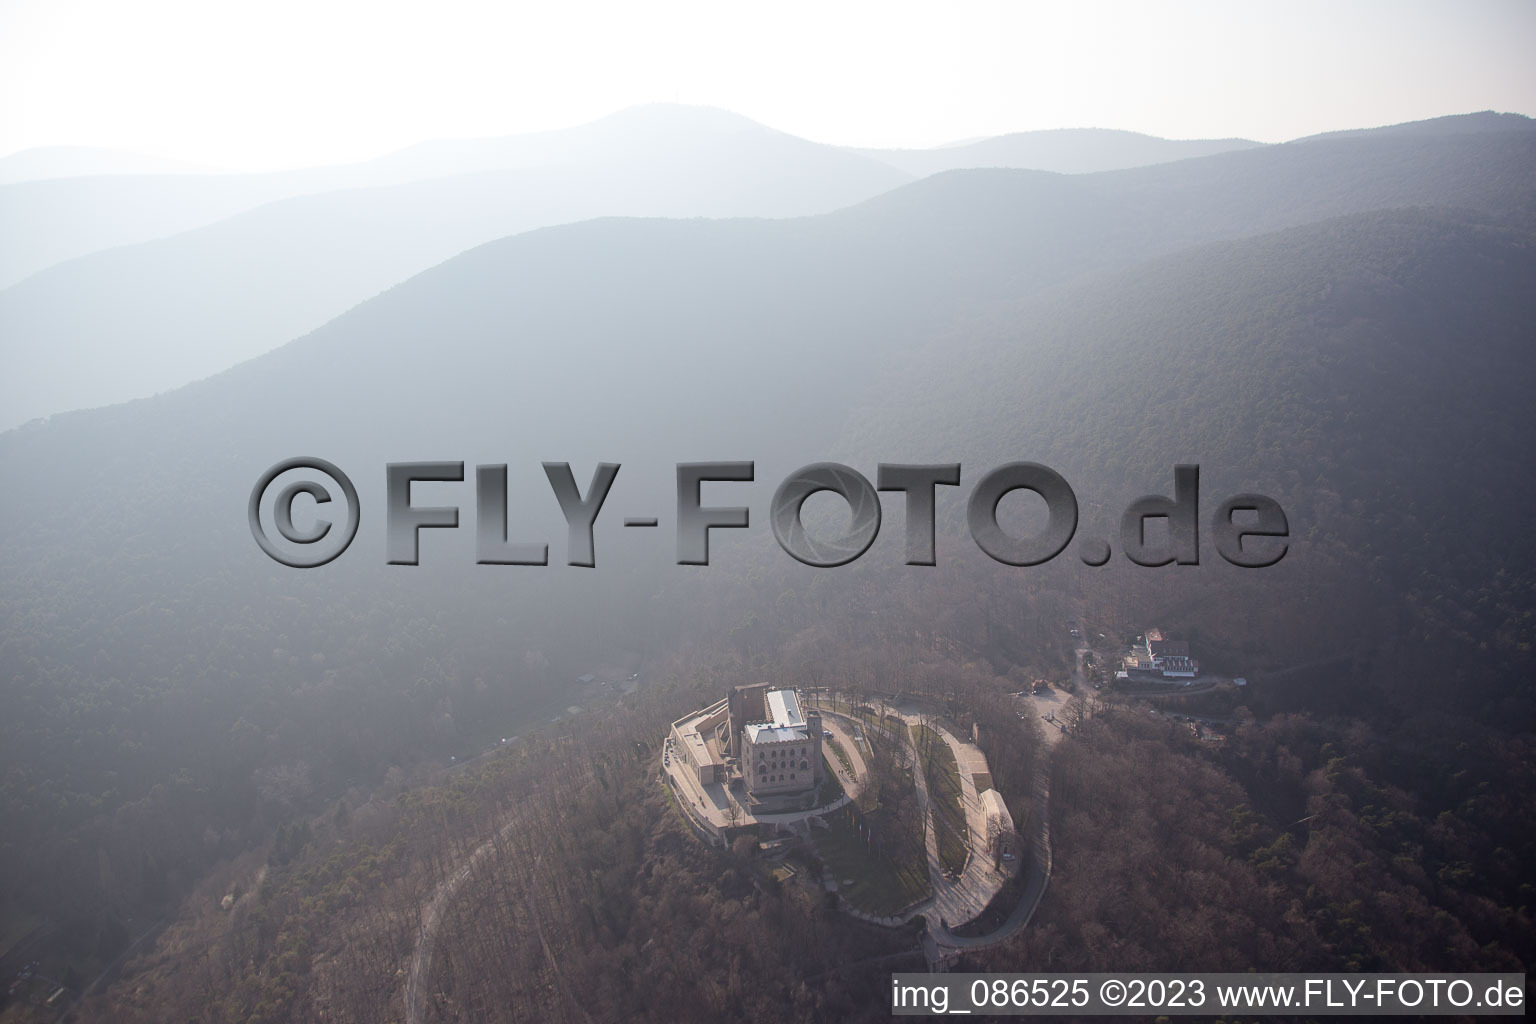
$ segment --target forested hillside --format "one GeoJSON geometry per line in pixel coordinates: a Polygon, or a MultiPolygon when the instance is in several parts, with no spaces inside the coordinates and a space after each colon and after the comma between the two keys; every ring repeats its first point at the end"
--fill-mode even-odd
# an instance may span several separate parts
{"type": "Polygon", "coordinates": [[[1343,650],[1376,650],[1391,662],[1393,700],[1439,693],[1442,670],[1456,680],[1456,707],[1493,723],[1527,718],[1532,712],[1528,659],[1536,631],[1530,568],[1536,557],[1520,511],[1534,498],[1529,445],[1536,418],[1526,397],[1536,377],[1531,351],[1536,263],[1528,231],[1445,213],[1415,210],[1352,216],[1245,242],[1219,244],[1075,283],[1020,305],[977,316],[882,377],[883,402],[856,413],[842,452],[853,461],[898,443],[916,459],[966,459],[983,468],[1014,458],[1036,458],[1067,476],[1083,504],[1081,535],[1118,540],[1120,511],[1140,493],[1171,493],[1174,464],[1198,462],[1206,516],[1229,494],[1258,490],[1280,501],[1290,521],[1294,548],[1278,566],[1256,573],[1231,569],[1207,546],[1201,568],[1154,573],[1120,562],[1101,571],[1149,606],[1197,602],[1204,633],[1252,634],[1209,600],[1228,585],[1247,598],[1228,610],[1241,616],[1263,607],[1270,651],[1299,662],[1343,650]],[[1323,594],[1355,594],[1366,606],[1343,609],[1323,594]]]}
{"type": "MultiPolygon", "coordinates": [[[[76,981],[91,979],[156,922],[176,922],[95,1009],[102,1019],[156,1019],[166,1004],[207,1019],[374,1018],[401,998],[400,970],[425,893],[517,812],[542,833],[566,806],[591,839],[566,845],[543,922],[570,975],[472,987],[490,961],[549,962],[527,933],[534,908],[492,887],[453,913],[466,936],[434,982],[445,1020],[514,1005],[559,1017],[572,987],[618,1005],[605,971],[646,976],[642,1017],[688,1019],[678,1008],[748,1001],[844,948],[847,962],[911,946],[857,928],[686,842],[648,777],[658,727],[731,684],[760,679],[905,691],[989,709],[1035,678],[1073,672],[1063,622],[1091,618],[1118,642],[1158,622],[1190,639],[1213,671],[1275,678],[1217,709],[1241,724],[1222,746],[1194,746],[1109,708],[1057,749],[1059,865],[1041,926],[986,962],[1140,966],[1211,948],[1209,913],[1179,916],[1180,893],[1213,903],[1240,892],[1246,962],[1345,967],[1529,967],[1531,827],[1517,798],[1528,782],[1536,552],[1527,533],[1536,374],[1536,136],[1527,123],[1471,118],[1080,176],[1003,169],[943,173],[829,215],[779,220],[599,219],[498,239],[423,272],[278,350],[185,389],[0,433],[0,816],[0,912],[39,926],[76,981]],[[902,566],[902,505],[890,499],[878,545],[853,566],[812,571],[775,547],[764,513],[775,486],[794,467],[832,458],[874,477],[877,462],[963,462],[962,487],[939,489],[939,566],[902,566]],[[1260,491],[1287,510],[1290,550],[1274,568],[1239,571],[1203,547],[1201,565],[1142,569],[1119,555],[1119,512],[1138,495],[1171,492],[1174,464],[1200,463],[1202,526],[1227,494],[1260,491]],[[1079,535],[1116,544],[1109,567],[1084,566],[1075,543],[1048,566],[1018,569],[989,560],[958,526],[970,487],[992,466],[1022,458],[1052,466],[1078,491],[1079,535]],[[330,566],[302,572],[267,559],[251,538],[245,503],[264,469],[292,455],[319,455],[353,475],[363,506],[358,540],[330,566]],[[710,484],[705,504],[751,506],[751,531],[715,531],[708,568],[675,565],[676,463],[706,459],[755,460],[753,483],[710,484]],[[419,567],[385,565],[384,465],[409,460],[464,460],[467,482],[418,485],[413,501],[461,509],[460,529],[423,531],[419,567]],[[623,464],[596,531],[596,569],[566,566],[566,525],[538,463],[568,460],[582,486],[598,460],[623,464]],[[548,567],[475,565],[474,465],[509,464],[509,536],[550,543],[548,567]],[[737,927],[808,939],[757,969],[737,927]],[[1179,868],[1144,877],[1145,834],[1178,831],[1179,868]],[[439,773],[516,735],[528,744],[478,772],[439,773]],[[579,677],[596,674],[641,687],[628,712],[579,677]],[[678,991],[674,962],[702,956],[710,982],[678,991]],[[1432,922],[1411,937],[1389,934],[1393,917],[1432,922]],[[628,515],[658,515],[662,530],[624,530],[628,515]]],[[[853,1015],[872,978],[856,972],[790,992],[804,1014],[853,1015]]],[[[548,835],[518,836],[498,884],[527,889],[548,835]]],[[[1035,762],[1033,735],[1024,725],[987,741],[1017,773],[1035,762]]],[[[1023,502],[1002,517],[1028,529],[1023,502]]]]}

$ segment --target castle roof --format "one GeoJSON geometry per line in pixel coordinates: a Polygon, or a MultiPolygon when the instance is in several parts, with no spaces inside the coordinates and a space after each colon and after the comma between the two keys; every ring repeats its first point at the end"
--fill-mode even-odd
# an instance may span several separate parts
{"type": "Polygon", "coordinates": [[[746,724],[744,729],[751,743],[777,742],[809,739],[809,731],[796,694],[793,689],[780,689],[767,692],[765,699],[766,710],[770,717],[768,722],[746,724]]]}

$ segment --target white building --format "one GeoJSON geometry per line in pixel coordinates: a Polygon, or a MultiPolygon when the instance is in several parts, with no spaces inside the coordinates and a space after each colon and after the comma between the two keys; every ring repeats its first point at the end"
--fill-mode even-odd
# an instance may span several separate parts
{"type": "Polygon", "coordinates": [[[707,708],[673,723],[669,735],[671,739],[669,756],[680,756],[702,787],[727,780],[724,761],[712,734],[727,718],[727,705],[724,699],[707,708]]]}
{"type": "Polygon", "coordinates": [[[1117,678],[1135,678],[1192,679],[1199,675],[1199,663],[1190,656],[1189,642],[1167,639],[1159,629],[1151,628],[1146,631],[1143,641],[1125,661],[1125,671],[1117,678]]]}
{"type": "Polygon", "coordinates": [[[768,690],[763,697],[766,719],[742,724],[740,738],[740,772],[753,806],[794,806],[813,796],[822,775],[822,732],[819,714],[803,714],[796,692],[790,689],[768,690]]]}

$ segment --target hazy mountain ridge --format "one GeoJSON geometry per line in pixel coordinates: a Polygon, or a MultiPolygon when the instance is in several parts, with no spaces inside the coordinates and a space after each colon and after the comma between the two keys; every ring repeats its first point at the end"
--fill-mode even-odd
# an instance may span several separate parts
{"type": "MultiPolygon", "coordinates": [[[[684,431],[694,411],[675,411],[661,395],[686,380],[727,382],[702,358],[730,337],[732,350],[774,353],[728,409],[746,399],[767,416],[780,396],[858,367],[946,327],[967,307],[988,308],[1091,271],[1178,248],[1191,212],[1176,206],[1170,217],[1104,201],[1112,178],[1094,180],[995,170],[942,175],[837,214],[794,221],[670,222],[609,220],[548,229],[488,244],[404,283],[305,339],[196,387],[115,409],[69,416],[0,438],[0,451],[9,469],[26,478],[71,451],[130,450],[155,436],[157,450],[179,433],[206,445],[261,438],[264,449],[348,419],[325,411],[334,396],[351,391],[383,417],[397,396],[459,402],[480,391],[488,404],[505,380],[563,379],[571,358],[603,388],[581,397],[620,410],[644,396],[642,409],[672,430],[684,431]],[[275,399],[297,411],[311,405],[326,417],[274,422],[259,411],[275,399]],[[802,381],[800,361],[813,358],[822,372],[802,381]],[[664,392],[652,392],[646,380],[668,381],[664,392]]],[[[1263,192],[1242,181],[1232,163],[1259,157],[1269,162],[1278,149],[1225,156],[1174,194],[1204,196],[1218,224],[1299,220],[1316,210],[1349,212],[1345,187],[1369,162],[1370,150],[1351,144],[1322,176],[1286,154],[1286,189],[1263,192]],[[1302,196],[1309,183],[1322,200],[1302,196]]],[[[1439,189],[1458,205],[1481,203],[1494,218],[1525,210],[1533,185],[1526,160],[1533,140],[1509,148],[1474,145],[1465,163],[1432,148],[1414,153],[1431,171],[1419,181],[1401,171],[1402,147],[1387,150],[1389,196],[1427,197],[1439,189]]],[[[544,389],[525,395],[521,416],[554,417],[575,394],[544,389]]],[[[0,498],[19,541],[29,514],[25,487],[0,498]]],[[[806,435],[814,437],[845,412],[832,408],[806,435]]],[[[414,424],[400,420],[391,429],[407,437],[414,424]]],[[[475,436],[467,421],[447,435],[475,436]]],[[[1377,197],[1357,194],[1355,204],[1371,207],[1377,197]]],[[[748,424],[739,437],[749,441],[760,428],[748,424]]],[[[564,443],[588,444],[583,430],[564,443]]]]}
{"type": "Polygon", "coordinates": [[[393,186],[302,196],[276,202],[178,236],[84,256],[34,275],[0,294],[0,350],[12,371],[0,396],[6,425],[65,409],[102,405],[174,388],[270,350],[421,270],[485,241],[541,226],[613,215],[690,217],[791,216],[831,211],[901,184],[907,177],[875,163],[765,131],[707,138],[689,137],[674,150],[656,146],[629,158],[472,173],[393,186]]]}
{"type": "Polygon", "coordinates": [[[1466,114],[1456,114],[1371,128],[1349,129],[1322,133],[1291,140],[1298,143],[1332,139],[1396,135],[1412,135],[1474,133],[1505,131],[1525,132],[1533,129],[1533,118],[1522,114],[1487,110],[1466,114]]]}
{"type": "Polygon", "coordinates": [[[1263,144],[1244,139],[1172,140],[1135,132],[1109,129],[1085,128],[1021,132],[929,149],[894,149],[860,148],[853,150],[919,177],[950,170],[969,168],[1008,167],[1074,174],[1123,169],[1211,155],[1216,153],[1259,147],[1263,144]]]}
{"type": "Polygon", "coordinates": [[[739,114],[713,107],[659,103],[634,106],[575,127],[492,138],[425,141],[369,161],[371,170],[403,180],[415,180],[467,173],[597,161],[608,162],[643,158],[652,147],[684,152],[702,145],[715,147],[722,138],[755,147],[777,143],[793,150],[822,153],[834,148],[781,132],[739,114]]]}
{"type": "MultiPolygon", "coordinates": [[[[624,163],[485,173],[379,189],[287,200],[175,238],[86,257],[42,273],[0,294],[1,343],[14,370],[1,394],[11,425],[36,415],[164,390],[270,349],[399,280],[477,242],[547,222],[618,213],[661,215],[792,215],[840,206],[885,190],[893,182],[832,151],[727,118],[727,136],[712,141],[687,134],[688,145],[624,163]]],[[[964,228],[937,226],[950,245],[995,247],[999,262],[961,257],[950,273],[954,286],[985,294],[977,283],[1009,272],[1027,287],[1112,261],[1126,261],[1204,241],[1276,229],[1365,209],[1441,202],[1536,217],[1536,189],[1522,172],[1536,156],[1536,132],[1468,136],[1352,139],[1301,147],[1272,147],[1126,171],[1069,177],[1024,171],[950,172],[969,176],[896,191],[849,215],[852,221],[910,207],[919,224],[956,216],[964,228]],[[993,217],[987,203],[1010,212],[993,217]]],[[[882,231],[890,244],[902,244],[899,212],[882,231]]],[[[649,138],[645,118],[623,123],[634,138],[649,138]]]]}
{"type": "Polygon", "coordinates": [[[146,156],[140,154],[100,147],[76,146],[47,146],[18,151],[0,159],[0,185],[51,179],[111,175],[211,173],[217,169],[186,161],[146,156]]]}
{"type": "MultiPolygon", "coordinates": [[[[267,203],[299,196],[363,188],[376,188],[485,171],[641,159],[655,146],[679,153],[727,139],[755,147],[777,147],[775,158],[788,159],[814,154],[834,165],[881,167],[886,188],[905,179],[864,158],[780,133],[742,117],[715,109],[662,104],[632,108],[571,128],[486,139],[428,142],[362,162],[274,172],[165,175],[141,173],[26,181],[0,185],[0,288],[8,287],[31,274],[77,256],[166,237],[216,222],[267,203]]],[[[32,158],[25,153],[9,158],[24,162],[32,158]]]]}
{"type": "MultiPolygon", "coordinates": [[[[888,151],[889,160],[858,151],[808,142],[721,109],[653,103],[624,110],[589,123],[563,129],[491,138],[425,141],[370,160],[330,166],[261,173],[211,172],[185,164],[84,147],[52,147],[23,151],[0,160],[0,232],[7,240],[0,252],[0,289],[67,259],[110,248],[144,242],[197,228],[283,198],[345,189],[379,187],[482,171],[523,169],[564,163],[632,159],[655,144],[675,149],[705,137],[729,137],[759,145],[770,139],[800,150],[840,151],[855,159],[872,158],[886,166],[896,166],[909,151],[888,151]]],[[[1131,133],[1101,133],[1134,142],[1115,166],[1172,151],[1163,146],[1202,146],[1206,143],[1173,143],[1131,133]]],[[[1071,160],[1069,149],[1100,139],[1100,132],[1085,130],[1044,144],[1041,159],[1071,160]]],[[[1036,132],[971,143],[981,155],[991,145],[1011,153],[1036,132]]],[[[1006,158],[1003,165],[1059,169],[1045,164],[1021,164],[1006,158]]],[[[979,166],[952,158],[943,167],[979,166]]]]}

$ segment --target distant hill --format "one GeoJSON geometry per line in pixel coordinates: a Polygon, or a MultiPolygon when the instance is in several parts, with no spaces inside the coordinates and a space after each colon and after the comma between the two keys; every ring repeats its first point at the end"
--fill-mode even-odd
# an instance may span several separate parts
{"type": "Polygon", "coordinates": [[[1530,132],[1533,126],[1533,119],[1523,114],[1483,111],[1475,113],[1452,115],[1373,128],[1353,129],[1323,133],[1294,140],[1298,142],[1356,137],[1392,135],[1436,135],[1471,134],[1502,131],[1517,132],[1530,132]]]}
{"type": "Polygon", "coordinates": [[[69,259],[116,246],[137,243],[202,226],[272,200],[305,191],[288,178],[274,175],[129,174],[29,180],[0,185],[0,288],[7,287],[43,269],[69,259]]]}
{"type": "Polygon", "coordinates": [[[685,154],[691,147],[698,147],[701,153],[722,138],[732,138],[749,149],[761,146],[766,139],[775,138],[782,145],[793,139],[802,151],[836,149],[784,134],[743,116],[718,108],[681,104],[655,103],[630,107],[588,123],[569,128],[501,137],[460,140],[435,140],[416,144],[367,162],[365,169],[382,183],[430,178],[484,171],[641,159],[654,147],[685,154]]]}
{"type": "MultiPolygon", "coordinates": [[[[499,138],[425,143],[359,163],[260,174],[163,174],[136,167],[129,173],[0,184],[0,289],[61,261],[114,247],[141,243],[201,227],[275,200],[332,191],[388,186],[490,170],[594,166],[650,160],[659,151],[681,159],[691,151],[717,150],[726,138],[740,146],[744,158],[752,154],[785,164],[776,172],[799,181],[806,192],[836,187],[841,177],[857,167],[877,184],[845,203],[906,181],[908,176],[833,148],[796,139],[721,110],[671,105],[654,105],[629,109],[578,127],[499,138]],[[813,152],[821,160],[813,166],[796,164],[813,152]]],[[[818,212],[832,207],[813,205],[794,212],[818,212]]],[[[772,165],[755,169],[755,173],[776,174],[772,165]]],[[[35,159],[17,155],[23,166],[35,159]]]]}
{"type": "MultiPolygon", "coordinates": [[[[148,395],[212,373],[276,347],[419,270],[484,240],[545,224],[620,213],[675,216],[790,215],[828,209],[886,190],[901,172],[726,117],[712,136],[674,127],[624,160],[480,174],[292,199],[181,236],[71,261],[0,293],[0,351],[11,371],[0,385],[0,426],[12,426],[36,416],[148,395]]],[[[1536,187],[1523,172],[1536,157],[1536,131],[1443,137],[1430,133],[1260,148],[1105,174],[1066,176],[1015,170],[948,172],[858,206],[830,224],[856,225],[891,250],[868,255],[879,265],[897,259],[914,274],[928,262],[909,258],[906,239],[958,248],[944,282],[915,281],[916,295],[949,288],[973,298],[1052,283],[1071,273],[1173,250],[1183,245],[1262,232],[1363,210],[1437,202],[1523,216],[1536,209],[1536,187]]],[[[652,114],[608,125],[633,140],[650,138],[652,114]]]]}
{"type": "Polygon", "coordinates": [[[1047,130],[1015,133],[964,143],[927,149],[859,149],[853,150],[919,177],[954,169],[1008,167],[1073,174],[1130,168],[1258,147],[1263,144],[1241,139],[1203,140],[1171,140],[1129,131],[1090,128],[1047,130]]]}
{"type": "Polygon", "coordinates": [[[385,288],[477,244],[540,226],[604,216],[779,217],[824,212],[862,200],[907,181],[906,176],[881,164],[745,123],[709,136],[673,128],[656,136],[632,124],[623,147],[590,143],[584,163],[573,150],[567,162],[510,171],[489,171],[386,187],[325,193],[283,200],[171,238],[96,253],[56,266],[0,293],[0,347],[10,372],[0,391],[0,428],[41,415],[141,397],[205,377],[303,334],[385,288]]]}
{"type": "Polygon", "coordinates": [[[134,153],[96,147],[70,146],[52,146],[23,150],[0,159],[0,185],[26,181],[111,175],[185,174],[213,172],[216,168],[190,162],[146,156],[134,153]]]}

